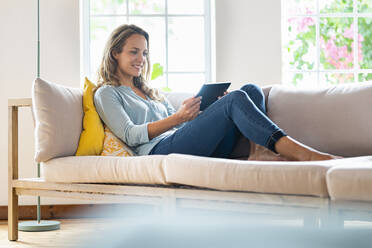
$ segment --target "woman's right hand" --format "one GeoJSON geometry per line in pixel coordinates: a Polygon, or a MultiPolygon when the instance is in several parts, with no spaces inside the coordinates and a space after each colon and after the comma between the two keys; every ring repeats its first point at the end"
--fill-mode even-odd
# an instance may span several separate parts
{"type": "Polygon", "coordinates": [[[185,122],[190,121],[197,117],[200,111],[201,97],[193,97],[186,99],[182,104],[181,106],[175,114],[177,115],[181,123],[185,122]]]}

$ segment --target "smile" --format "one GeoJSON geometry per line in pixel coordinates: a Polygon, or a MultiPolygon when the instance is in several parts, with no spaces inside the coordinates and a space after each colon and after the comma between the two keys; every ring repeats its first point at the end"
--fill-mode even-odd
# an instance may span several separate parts
{"type": "Polygon", "coordinates": [[[141,70],[143,66],[141,65],[134,65],[132,66],[138,70],[141,70]]]}

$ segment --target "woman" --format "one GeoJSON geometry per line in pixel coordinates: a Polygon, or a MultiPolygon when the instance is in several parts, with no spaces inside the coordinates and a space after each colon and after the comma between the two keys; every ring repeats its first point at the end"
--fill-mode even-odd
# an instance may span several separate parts
{"type": "Polygon", "coordinates": [[[157,90],[150,88],[146,82],[149,77],[150,66],[149,53],[149,35],[142,29],[134,25],[122,25],[114,30],[110,36],[105,48],[101,65],[98,73],[99,83],[96,89],[94,99],[97,110],[101,118],[114,134],[134,149],[138,155],[178,153],[212,157],[228,158],[236,143],[237,137],[240,133],[250,140],[279,154],[289,160],[305,161],[310,160],[324,160],[337,158],[331,155],[319,152],[300,143],[290,137],[266,116],[265,101],[262,89],[252,84],[245,85],[240,89],[227,94],[210,106],[204,112],[200,112],[201,97],[193,97],[185,100],[177,112],[168,101],[168,100],[159,94],[157,90]]]}

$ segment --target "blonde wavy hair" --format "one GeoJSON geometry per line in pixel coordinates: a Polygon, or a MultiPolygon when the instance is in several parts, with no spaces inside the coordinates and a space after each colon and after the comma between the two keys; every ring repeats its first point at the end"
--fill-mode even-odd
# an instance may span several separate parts
{"type": "MultiPolygon", "coordinates": [[[[147,48],[149,51],[149,37],[148,33],[139,27],[135,25],[129,25],[125,24],[118,27],[111,33],[107,42],[105,46],[102,60],[99,68],[97,77],[98,81],[97,87],[95,88],[94,93],[100,87],[104,85],[120,86],[120,80],[117,74],[117,70],[118,64],[116,60],[113,55],[121,53],[124,45],[125,45],[127,40],[131,35],[138,34],[144,36],[147,42],[147,48]]],[[[140,76],[133,78],[133,82],[135,87],[139,89],[153,100],[162,101],[163,97],[158,90],[150,87],[147,82],[148,82],[150,75],[150,59],[149,54],[147,54],[143,69],[140,76]]]]}

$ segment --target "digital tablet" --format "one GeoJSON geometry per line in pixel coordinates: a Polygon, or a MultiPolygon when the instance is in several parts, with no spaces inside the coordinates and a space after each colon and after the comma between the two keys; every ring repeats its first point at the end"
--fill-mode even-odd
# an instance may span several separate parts
{"type": "Polygon", "coordinates": [[[200,108],[201,111],[205,110],[206,108],[217,100],[219,96],[223,96],[225,91],[228,89],[231,84],[231,82],[223,82],[219,83],[212,83],[204,84],[196,95],[196,97],[201,96],[202,96],[200,108]]]}

